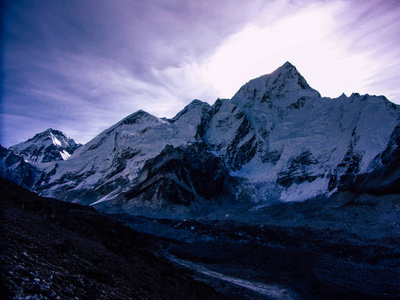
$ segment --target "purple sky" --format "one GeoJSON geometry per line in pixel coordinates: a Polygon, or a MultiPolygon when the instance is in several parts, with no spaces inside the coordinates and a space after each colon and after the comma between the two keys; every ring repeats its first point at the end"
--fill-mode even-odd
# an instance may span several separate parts
{"type": "Polygon", "coordinates": [[[229,98],[246,82],[265,73],[270,73],[286,61],[293,63],[312,86],[324,96],[336,97],[344,92],[349,95],[353,92],[385,95],[394,103],[400,103],[400,0],[376,1],[306,1],[285,0],[273,1],[256,0],[252,1],[232,0],[228,1],[156,0],[67,0],[4,0],[2,12],[2,77],[0,116],[1,126],[0,143],[7,147],[25,140],[50,127],[61,130],[79,142],[84,143],[129,114],[141,109],[160,117],[172,117],[194,98],[213,103],[217,97],[229,98]]]}

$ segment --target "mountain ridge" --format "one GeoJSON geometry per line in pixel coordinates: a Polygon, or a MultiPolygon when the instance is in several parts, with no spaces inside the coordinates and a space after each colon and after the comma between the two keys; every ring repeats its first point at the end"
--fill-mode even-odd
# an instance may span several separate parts
{"type": "MultiPolygon", "coordinates": [[[[95,205],[109,201],[112,205],[132,207],[139,205],[163,210],[157,194],[160,189],[166,189],[159,185],[147,186],[146,191],[140,188],[147,177],[143,174],[147,162],[157,157],[169,146],[171,154],[196,149],[199,160],[220,161],[221,173],[225,167],[230,182],[236,182],[236,186],[229,185],[228,202],[247,202],[253,205],[273,203],[277,201],[301,201],[321,195],[327,195],[348,181],[354,182],[359,175],[366,174],[383,165],[382,154],[391,142],[392,135],[400,119],[400,108],[382,96],[361,95],[354,93],[349,97],[343,95],[334,99],[323,97],[315,90],[310,87],[305,79],[291,63],[287,62],[274,72],[251,80],[242,86],[232,99],[217,99],[213,105],[195,99],[172,119],[159,118],[140,110],[126,117],[101,133],[80,148],[66,161],[48,163],[44,166],[34,164],[40,175],[31,188],[44,195],[66,200],[95,205]],[[124,202],[127,193],[135,188],[143,193],[124,202]]],[[[193,166],[189,164],[176,165],[177,169],[167,174],[175,178],[168,185],[172,190],[179,191],[172,206],[176,208],[182,203],[190,207],[186,197],[198,203],[201,192],[176,180],[186,178],[192,185],[199,180],[186,171],[195,167],[197,176],[209,172],[203,167],[193,166]]],[[[167,166],[175,159],[162,155],[167,166]]],[[[11,168],[3,160],[3,169],[11,168]]]]}

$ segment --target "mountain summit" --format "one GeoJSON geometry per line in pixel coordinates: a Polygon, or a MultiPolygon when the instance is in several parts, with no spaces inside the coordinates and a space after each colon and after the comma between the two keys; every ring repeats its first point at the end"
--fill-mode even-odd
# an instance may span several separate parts
{"type": "MultiPolygon", "coordinates": [[[[226,203],[246,203],[251,206],[266,205],[279,201],[303,201],[313,197],[330,194],[385,165],[389,145],[391,150],[397,142],[394,132],[400,121],[400,109],[384,97],[354,94],[333,99],[321,97],[318,91],[314,90],[291,63],[287,62],[272,73],[252,80],[242,86],[232,99],[218,99],[212,106],[199,100],[194,100],[172,119],[158,118],[143,111],[138,111],[112,126],[78,149],[67,161],[38,165],[38,159],[31,160],[37,173],[33,187],[43,195],[93,205],[101,209],[114,210],[125,210],[135,214],[144,209],[166,214],[198,209],[199,206],[226,203]]],[[[12,159],[3,159],[4,175],[12,168],[16,173],[18,168],[12,159]]],[[[55,134],[51,132],[48,142],[54,141],[55,134]]],[[[33,140],[41,140],[36,136],[33,140]]]]}
{"type": "Polygon", "coordinates": [[[270,74],[264,75],[254,79],[242,86],[232,99],[237,105],[246,108],[250,108],[257,104],[264,103],[268,103],[280,106],[288,105],[299,98],[317,98],[321,96],[317,91],[311,88],[305,79],[290,62],[286,62],[285,64],[270,74]]]}
{"type": "Polygon", "coordinates": [[[26,160],[34,163],[58,161],[62,160],[66,160],[82,145],[77,143],[72,139],[67,136],[67,135],[60,131],[49,128],[43,132],[37,134],[32,138],[26,141],[10,147],[11,150],[20,155],[26,160]]]}

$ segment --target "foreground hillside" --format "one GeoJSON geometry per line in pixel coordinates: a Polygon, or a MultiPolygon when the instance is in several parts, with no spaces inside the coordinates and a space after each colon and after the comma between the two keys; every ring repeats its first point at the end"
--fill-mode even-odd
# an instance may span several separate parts
{"type": "Polygon", "coordinates": [[[141,299],[225,299],[209,286],[198,282],[185,272],[158,258],[152,252],[143,249],[154,243],[150,236],[145,236],[99,214],[91,208],[40,197],[0,177],[1,236],[0,240],[2,267],[1,273],[3,286],[0,293],[4,299],[74,299],[141,299]]]}

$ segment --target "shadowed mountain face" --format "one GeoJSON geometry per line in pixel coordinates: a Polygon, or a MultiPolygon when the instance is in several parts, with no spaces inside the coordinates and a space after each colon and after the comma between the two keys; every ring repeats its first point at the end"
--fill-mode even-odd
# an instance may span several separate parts
{"type": "Polygon", "coordinates": [[[0,161],[2,162],[0,166],[0,174],[1,176],[19,184],[24,187],[30,189],[34,189],[35,184],[39,181],[42,171],[32,165],[28,163],[19,155],[8,149],[4,148],[0,145],[0,161]]]}
{"type": "Polygon", "coordinates": [[[360,193],[368,193],[376,195],[381,195],[400,194],[400,124],[394,130],[387,147],[380,155],[380,158],[383,164],[376,168],[370,173],[360,175],[355,177],[350,183],[344,181],[345,187],[347,183],[348,188],[360,193]]]}
{"type": "Polygon", "coordinates": [[[194,144],[190,146],[175,148],[171,146],[167,146],[160,154],[153,159],[148,160],[144,166],[140,179],[141,183],[125,194],[125,200],[137,199],[139,197],[145,201],[151,201],[157,203],[164,202],[163,206],[167,209],[170,204],[179,204],[187,206],[195,202],[217,201],[228,195],[232,191],[232,187],[236,183],[234,178],[230,176],[223,160],[207,151],[207,145],[203,144],[194,144]]]}
{"type": "Polygon", "coordinates": [[[98,213],[92,208],[74,204],[60,202],[52,199],[42,198],[0,177],[1,239],[1,263],[2,299],[27,299],[26,297],[40,297],[28,299],[69,299],[76,297],[80,299],[226,299],[212,288],[193,279],[190,274],[156,257],[149,249],[156,246],[157,239],[141,234],[98,213]]]}

